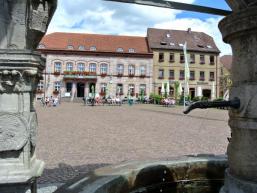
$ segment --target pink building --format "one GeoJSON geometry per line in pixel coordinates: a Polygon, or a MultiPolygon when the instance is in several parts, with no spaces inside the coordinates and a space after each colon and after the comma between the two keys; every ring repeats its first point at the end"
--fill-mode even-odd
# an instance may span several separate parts
{"type": "Polygon", "coordinates": [[[44,37],[38,48],[46,58],[46,69],[43,77],[45,78],[38,84],[37,99],[46,96],[56,96],[76,98],[86,97],[93,93],[104,96],[114,96],[118,95],[124,98],[129,93],[133,96],[137,96],[143,94],[149,97],[153,87],[152,83],[153,55],[148,47],[147,38],[142,37],[106,35],[86,34],[62,33],[53,33],[44,37]]]}

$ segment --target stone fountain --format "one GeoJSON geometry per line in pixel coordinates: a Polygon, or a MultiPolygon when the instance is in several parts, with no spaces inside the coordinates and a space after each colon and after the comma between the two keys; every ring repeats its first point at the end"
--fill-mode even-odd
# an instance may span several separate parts
{"type": "Polygon", "coordinates": [[[29,189],[36,193],[36,180],[42,173],[44,165],[42,161],[36,159],[35,153],[36,141],[37,118],[33,103],[38,82],[42,76],[42,72],[45,66],[45,62],[40,53],[34,52],[38,44],[45,33],[48,25],[56,7],[56,0],[0,0],[0,92],[0,193],[24,193],[29,189]]]}

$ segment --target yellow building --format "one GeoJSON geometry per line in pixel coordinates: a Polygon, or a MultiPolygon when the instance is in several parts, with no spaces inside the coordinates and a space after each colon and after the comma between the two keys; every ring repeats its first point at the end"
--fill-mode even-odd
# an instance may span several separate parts
{"type": "Polygon", "coordinates": [[[179,81],[184,89],[184,78],[185,74],[184,70],[185,66],[185,58],[183,50],[184,43],[187,42],[187,50],[190,72],[189,90],[191,98],[194,98],[195,96],[213,98],[217,98],[219,94],[219,54],[220,52],[211,36],[201,32],[192,32],[190,28],[188,31],[170,30],[157,29],[149,28],[147,33],[149,46],[153,53],[153,89],[156,94],[161,94],[162,84],[166,83],[170,83],[170,96],[174,96],[174,83],[179,81]]]}

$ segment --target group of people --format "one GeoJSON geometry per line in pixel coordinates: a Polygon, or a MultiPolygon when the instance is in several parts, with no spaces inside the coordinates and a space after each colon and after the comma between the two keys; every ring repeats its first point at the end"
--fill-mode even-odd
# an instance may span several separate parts
{"type": "Polygon", "coordinates": [[[46,98],[42,97],[41,100],[42,106],[47,107],[55,107],[59,105],[60,104],[59,99],[60,98],[56,97],[50,96],[52,97],[44,97],[46,98]]]}

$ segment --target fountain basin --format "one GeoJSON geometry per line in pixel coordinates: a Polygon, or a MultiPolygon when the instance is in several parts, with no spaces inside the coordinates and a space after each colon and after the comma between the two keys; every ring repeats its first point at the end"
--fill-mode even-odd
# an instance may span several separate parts
{"type": "Polygon", "coordinates": [[[155,193],[159,192],[166,193],[218,193],[224,183],[224,176],[225,170],[228,166],[226,156],[202,155],[198,155],[196,156],[186,156],[164,161],[155,161],[135,162],[123,163],[119,165],[111,166],[98,169],[84,176],[77,177],[58,189],[55,193],[155,193]]]}

